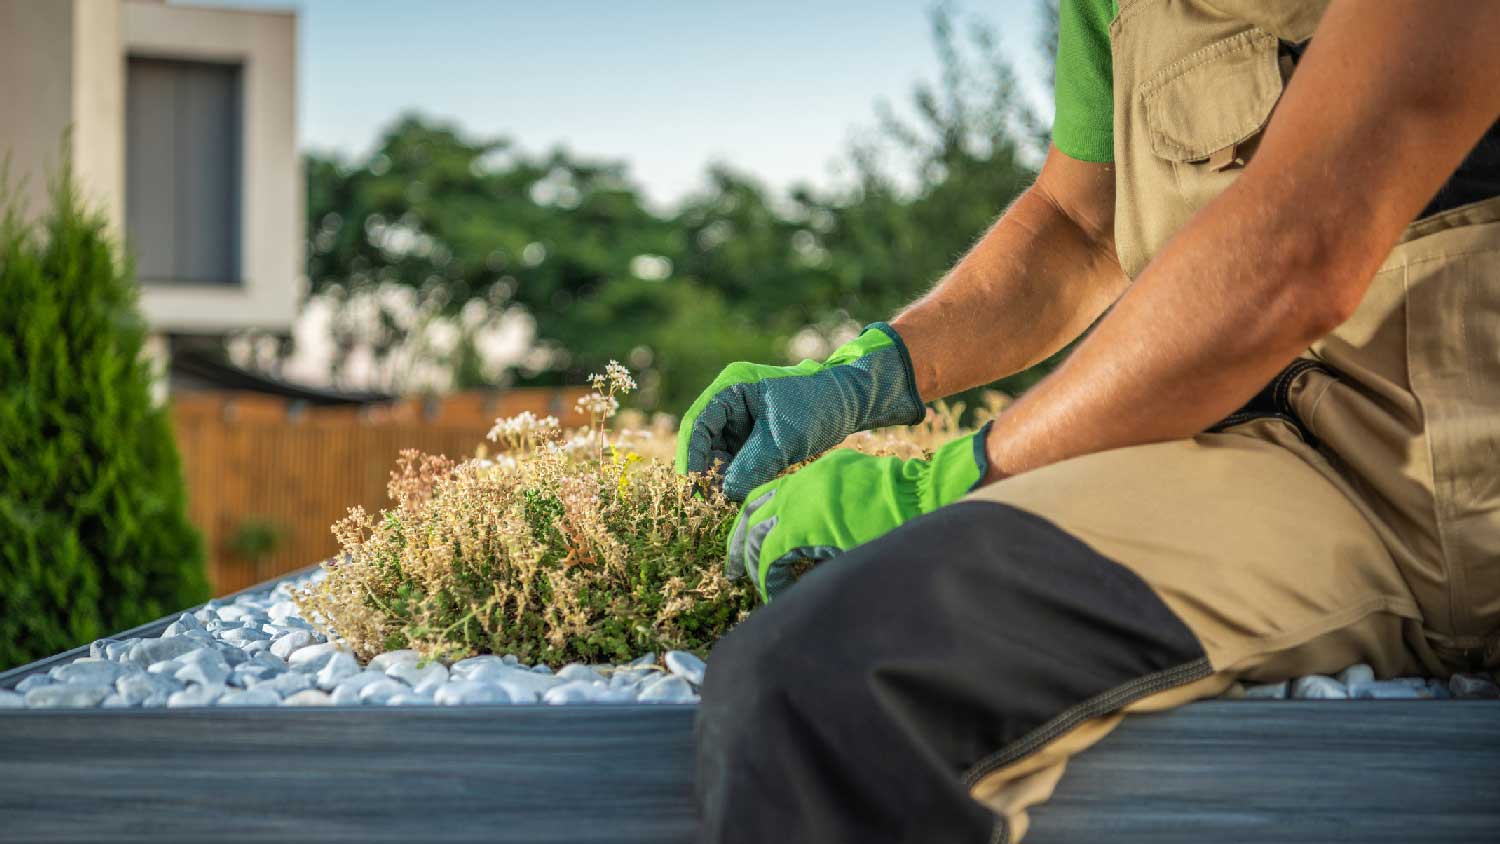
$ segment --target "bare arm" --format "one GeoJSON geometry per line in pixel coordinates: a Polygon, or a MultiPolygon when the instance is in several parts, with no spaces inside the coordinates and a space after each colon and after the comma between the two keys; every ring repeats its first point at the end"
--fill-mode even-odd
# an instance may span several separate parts
{"type": "Polygon", "coordinates": [[[1020,196],[938,286],[891,321],[911,353],[920,394],[927,401],[1011,375],[1045,359],[1082,333],[1125,289],[1126,281],[1113,250],[1114,166],[1073,160],[1052,147],[1035,184],[1020,196]]]}
{"type": "Polygon", "coordinates": [[[987,443],[992,480],[1078,455],[1112,448],[1192,436],[1239,407],[1297,354],[1350,316],[1397,238],[1500,112],[1500,3],[1438,3],[1404,0],[1370,3],[1334,0],[1268,128],[1258,153],[1236,184],[1200,212],[1162,251],[1067,362],[997,419],[987,443]]]}

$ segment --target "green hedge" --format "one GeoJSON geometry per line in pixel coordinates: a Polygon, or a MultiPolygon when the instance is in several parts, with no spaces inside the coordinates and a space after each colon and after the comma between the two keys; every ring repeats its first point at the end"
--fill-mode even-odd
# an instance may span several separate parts
{"type": "Polygon", "coordinates": [[[146,332],[136,306],[136,283],[106,230],[103,217],[83,204],[66,173],[53,187],[50,214],[33,223],[24,223],[11,206],[0,226],[0,668],[23,663],[165,615],[207,597],[201,540],[186,518],[184,483],[167,412],[152,403],[150,365],[142,355],[146,332]]]}

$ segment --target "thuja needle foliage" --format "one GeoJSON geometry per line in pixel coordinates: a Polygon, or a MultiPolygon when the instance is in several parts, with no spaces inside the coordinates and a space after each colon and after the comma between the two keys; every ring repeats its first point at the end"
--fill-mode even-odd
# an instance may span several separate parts
{"type": "Polygon", "coordinates": [[[555,419],[523,415],[498,422],[490,436],[502,449],[491,459],[477,458],[460,463],[411,451],[404,453],[388,487],[393,506],[374,517],[357,508],[333,528],[343,552],[326,567],[327,577],[298,596],[301,606],[364,658],[397,647],[413,647],[434,658],[456,658],[485,652],[512,653],[524,660],[553,663],[626,659],[654,649],[703,650],[753,607],[753,593],[745,582],[732,583],[723,576],[723,552],[736,509],[701,477],[676,475],[668,461],[646,456],[629,444],[642,433],[609,431],[607,421],[634,383],[625,368],[612,363],[579,406],[593,417],[589,428],[563,433],[555,419]]]}

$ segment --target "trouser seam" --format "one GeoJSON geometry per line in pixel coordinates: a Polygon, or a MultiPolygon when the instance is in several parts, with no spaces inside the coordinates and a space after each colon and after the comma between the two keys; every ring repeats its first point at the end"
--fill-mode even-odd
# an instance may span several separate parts
{"type": "Polygon", "coordinates": [[[985,775],[1024,759],[1087,720],[1117,711],[1137,700],[1212,675],[1214,670],[1208,657],[1204,657],[1150,674],[1108,690],[1071,707],[1016,740],[974,763],[960,779],[964,786],[972,788],[985,775]]]}
{"type": "Polygon", "coordinates": [[[1407,600],[1385,596],[1376,596],[1332,614],[1321,614],[1317,622],[1287,633],[1255,639],[1232,654],[1216,661],[1220,666],[1216,670],[1223,671],[1230,670],[1243,661],[1257,656],[1284,651],[1300,646],[1321,636],[1347,627],[1357,621],[1382,611],[1400,618],[1420,621],[1422,616],[1415,603],[1407,600]]]}

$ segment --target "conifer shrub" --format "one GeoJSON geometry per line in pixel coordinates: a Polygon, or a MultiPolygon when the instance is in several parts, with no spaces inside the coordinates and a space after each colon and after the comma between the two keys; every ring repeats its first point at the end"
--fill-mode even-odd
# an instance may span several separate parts
{"type": "Polygon", "coordinates": [[[50,213],[30,224],[9,207],[0,223],[0,668],[28,661],[149,621],[204,600],[208,596],[200,540],[187,518],[184,483],[167,412],[152,402],[150,366],[143,353],[146,330],[136,308],[137,286],[98,213],[84,206],[67,172],[53,185],[50,213]]]}
{"type": "MultiPolygon", "coordinates": [[[[404,451],[387,489],[393,506],[374,516],[357,507],[333,529],[343,551],[323,567],[327,576],[298,593],[301,611],[364,658],[395,648],[413,647],[429,658],[456,659],[482,653],[511,653],[528,662],[615,661],[669,648],[705,653],[710,644],[753,609],[756,593],[746,580],[730,582],[723,574],[726,539],[738,509],[706,477],[675,475],[671,456],[674,433],[668,420],[647,429],[605,427],[618,408],[618,396],[635,386],[628,372],[613,362],[580,404],[594,419],[589,428],[561,431],[556,419],[525,415],[498,421],[490,435],[499,453],[461,461],[404,451]]],[[[870,453],[919,458],[961,431],[958,421],[962,408],[939,407],[919,426],[858,434],[844,445],[870,453]]],[[[977,415],[982,420],[999,409],[997,397],[977,415]]]]}

